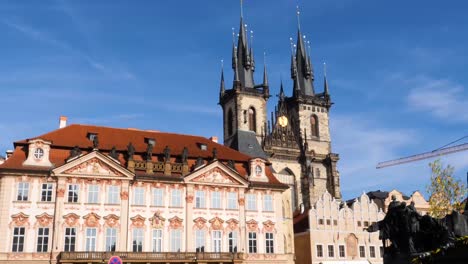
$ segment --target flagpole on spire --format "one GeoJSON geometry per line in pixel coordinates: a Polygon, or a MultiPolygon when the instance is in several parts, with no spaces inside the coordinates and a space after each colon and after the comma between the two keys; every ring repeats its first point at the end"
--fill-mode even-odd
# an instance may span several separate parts
{"type": "Polygon", "coordinates": [[[300,32],[300,12],[299,5],[296,6],[297,22],[298,29],[300,32]]]}
{"type": "Polygon", "coordinates": [[[240,13],[242,19],[243,17],[243,0],[240,0],[240,13]]]}

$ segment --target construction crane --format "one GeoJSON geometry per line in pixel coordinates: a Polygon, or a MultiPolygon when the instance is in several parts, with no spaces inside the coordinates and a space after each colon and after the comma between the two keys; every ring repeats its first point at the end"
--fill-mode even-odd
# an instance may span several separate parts
{"type": "Polygon", "coordinates": [[[449,147],[451,145],[465,138],[468,138],[468,135],[463,137],[432,151],[414,155],[389,161],[381,162],[377,164],[376,168],[379,169],[387,167],[394,166],[405,163],[408,163],[416,161],[430,158],[449,154],[462,151],[468,150],[468,143],[461,144],[449,147]]]}

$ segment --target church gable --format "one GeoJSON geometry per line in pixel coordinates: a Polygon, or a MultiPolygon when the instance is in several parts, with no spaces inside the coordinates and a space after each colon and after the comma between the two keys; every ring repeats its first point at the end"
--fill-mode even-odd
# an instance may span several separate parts
{"type": "Polygon", "coordinates": [[[79,158],[74,159],[63,165],[53,170],[55,175],[64,176],[72,176],[95,177],[109,177],[113,178],[118,177],[130,178],[134,176],[132,173],[110,158],[96,151],[92,152],[79,158]]]}
{"type": "Polygon", "coordinates": [[[188,183],[212,185],[234,186],[243,187],[248,187],[248,182],[243,178],[231,169],[228,168],[223,164],[219,162],[215,162],[189,175],[185,178],[185,182],[188,183]]]}

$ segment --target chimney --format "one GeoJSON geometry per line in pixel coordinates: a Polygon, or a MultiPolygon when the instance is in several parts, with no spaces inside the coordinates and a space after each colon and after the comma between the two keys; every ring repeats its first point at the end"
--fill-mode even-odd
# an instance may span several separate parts
{"type": "Polygon", "coordinates": [[[217,136],[213,136],[209,138],[212,142],[218,143],[218,137],[217,136]]]}
{"type": "Polygon", "coordinates": [[[67,117],[65,116],[60,116],[59,128],[63,128],[67,126],[67,117]]]}
{"type": "Polygon", "coordinates": [[[5,160],[6,160],[12,156],[13,154],[13,150],[7,150],[6,152],[6,156],[5,160]]]}

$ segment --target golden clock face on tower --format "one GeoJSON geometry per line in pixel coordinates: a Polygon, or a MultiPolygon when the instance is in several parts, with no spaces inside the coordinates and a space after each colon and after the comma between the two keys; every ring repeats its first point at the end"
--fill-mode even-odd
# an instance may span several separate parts
{"type": "Polygon", "coordinates": [[[281,127],[286,127],[288,124],[288,119],[287,117],[283,115],[284,116],[280,116],[278,119],[278,122],[281,127]]]}

